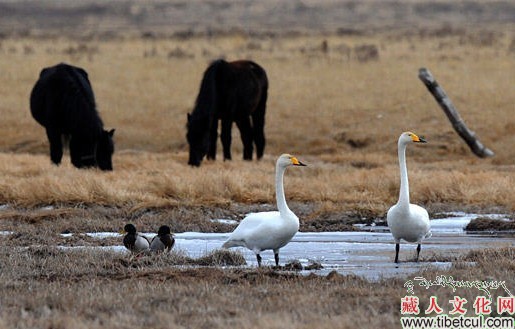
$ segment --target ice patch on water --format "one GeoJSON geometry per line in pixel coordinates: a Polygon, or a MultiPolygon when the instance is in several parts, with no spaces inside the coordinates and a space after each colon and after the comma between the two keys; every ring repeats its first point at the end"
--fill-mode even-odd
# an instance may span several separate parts
{"type": "MultiPolygon", "coordinates": [[[[509,220],[508,215],[502,214],[474,214],[462,212],[449,212],[441,214],[448,217],[439,218],[430,220],[432,233],[451,234],[461,233],[465,235],[465,228],[471,221],[477,218],[487,218],[496,220],[507,221],[509,220]]],[[[362,230],[365,231],[380,233],[389,233],[389,229],[387,226],[360,224],[354,224],[353,226],[362,230]]]]}
{"type": "MultiPolygon", "coordinates": [[[[473,219],[481,217],[503,220],[507,220],[509,216],[500,214],[469,214],[461,212],[445,213],[448,217],[431,220],[433,236],[422,243],[421,262],[414,262],[416,244],[401,243],[399,264],[394,263],[395,246],[392,236],[386,227],[375,226],[372,231],[342,232],[300,232],[295,235],[291,242],[280,250],[280,264],[283,265],[297,259],[304,267],[314,262],[321,263],[322,269],[300,272],[304,274],[313,273],[320,275],[326,275],[334,270],[343,275],[353,274],[372,280],[394,277],[405,277],[422,269],[433,268],[444,270],[450,268],[452,262],[428,262],[423,259],[453,259],[458,255],[466,253],[470,250],[511,246],[515,246],[515,238],[494,236],[487,233],[475,235],[465,234],[464,227],[473,219]]],[[[174,248],[191,257],[201,257],[221,247],[231,233],[213,233],[185,232],[175,234],[176,244],[174,248]]],[[[120,240],[117,246],[59,246],[63,250],[79,250],[88,249],[128,253],[122,243],[123,234],[116,232],[78,233],[97,239],[113,238],[120,240]]],[[[247,263],[247,267],[257,267],[256,257],[253,252],[241,247],[232,249],[241,252],[247,263]]],[[[261,253],[265,267],[275,265],[273,251],[267,250],[261,253]]],[[[0,231],[0,235],[8,235],[14,233],[9,231],[0,231]]],[[[151,239],[156,233],[142,233],[151,239]]],[[[69,237],[74,234],[62,234],[62,236],[69,237]]]]}
{"type": "Polygon", "coordinates": [[[210,222],[217,223],[219,223],[229,225],[237,225],[239,222],[235,220],[229,219],[211,219],[210,222]]]}
{"type": "Polygon", "coordinates": [[[90,237],[99,239],[114,238],[118,238],[124,235],[116,232],[94,232],[92,233],[86,233],[86,235],[90,237]]]}
{"type": "Polygon", "coordinates": [[[57,248],[61,250],[69,251],[80,250],[86,250],[91,249],[89,250],[105,251],[109,251],[123,253],[129,253],[129,251],[123,246],[115,245],[117,246],[93,246],[95,247],[89,246],[58,246],[57,248]]]}
{"type": "Polygon", "coordinates": [[[507,215],[501,214],[473,214],[462,212],[451,212],[443,214],[450,217],[431,220],[431,228],[432,232],[447,233],[458,233],[463,232],[468,224],[473,220],[477,218],[486,218],[498,220],[508,220],[507,215]]]}

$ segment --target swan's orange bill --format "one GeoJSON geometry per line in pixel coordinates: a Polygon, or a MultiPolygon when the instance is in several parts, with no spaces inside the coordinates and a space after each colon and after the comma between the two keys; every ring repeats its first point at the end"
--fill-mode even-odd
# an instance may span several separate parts
{"type": "Polygon", "coordinates": [[[306,166],[306,165],[299,161],[296,157],[292,157],[291,160],[293,165],[300,166],[306,166]]]}
{"type": "Polygon", "coordinates": [[[413,134],[412,134],[411,137],[413,141],[414,142],[427,143],[427,141],[422,137],[417,136],[419,135],[413,134]]]}

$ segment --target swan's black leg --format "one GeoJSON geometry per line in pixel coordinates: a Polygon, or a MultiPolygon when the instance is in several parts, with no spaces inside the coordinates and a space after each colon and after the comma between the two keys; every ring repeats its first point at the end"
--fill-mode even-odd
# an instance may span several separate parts
{"type": "Polygon", "coordinates": [[[277,252],[278,253],[274,253],[274,255],[276,266],[279,266],[279,253],[277,252]]]}
{"type": "Polygon", "coordinates": [[[417,254],[416,261],[417,263],[419,259],[419,255],[421,250],[421,244],[418,244],[417,249],[417,254]]]}
{"type": "Polygon", "coordinates": [[[261,258],[260,254],[256,254],[257,259],[258,263],[258,267],[261,267],[261,262],[262,258],[261,258]]]}
{"type": "Polygon", "coordinates": [[[398,257],[399,253],[400,245],[399,243],[396,243],[396,250],[395,261],[393,262],[398,263],[398,257]]]}

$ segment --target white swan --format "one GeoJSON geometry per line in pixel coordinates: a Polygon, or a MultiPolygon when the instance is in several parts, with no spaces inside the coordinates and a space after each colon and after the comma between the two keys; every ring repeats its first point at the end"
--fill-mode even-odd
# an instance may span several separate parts
{"type": "Polygon", "coordinates": [[[418,243],[417,250],[417,256],[416,261],[418,261],[421,248],[421,241],[431,236],[429,216],[426,210],[418,205],[410,204],[409,199],[409,186],[405,154],[406,148],[409,143],[427,143],[424,139],[411,132],[403,132],[399,138],[398,143],[398,155],[400,167],[400,186],[399,201],[393,206],[389,210],[387,214],[387,222],[396,244],[396,248],[395,263],[398,263],[398,257],[401,239],[411,243],[418,243]]]}
{"type": "Polygon", "coordinates": [[[297,232],[299,228],[299,219],[287,206],[284,193],[283,182],[284,171],[289,166],[306,166],[293,156],[288,154],[282,154],[278,159],[276,163],[275,186],[276,184],[276,199],[278,211],[251,213],[246,216],[232,233],[227,241],[223,244],[222,248],[228,248],[240,246],[245,247],[253,251],[256,255],[259,267],[261,264],[261,259],[260,252],[266,250],[273,250],[277,267],[279,264],[279,249],[285,246],[293,237],[297,232]]]}

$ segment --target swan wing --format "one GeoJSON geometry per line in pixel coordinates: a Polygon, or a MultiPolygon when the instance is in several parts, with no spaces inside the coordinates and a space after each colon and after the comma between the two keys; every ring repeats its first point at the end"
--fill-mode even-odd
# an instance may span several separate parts
{"type": "Polygon", "coordinates": [[[247,248],[256,252],[263,250],[281,248],[289,242],[298,229],[298,227],[285,227],[282,219],[278,211],[268,212],[252,213],[245,217],[223,245],[224,249],[237,246],[242,246],[247,248]]]}
{"type": "Polygon", "coordinates": [[[420,206],[414,204],[410,204],[410,212],[414,219],[418,224],[418,228],[419,236],[418,241],[422,241],[420,240],[431,237],[432,233],[431,232],[429,215],[426,209],[420,206]]]}
{"type": "Polygon", "coordinates": [[[278,211],[272,211],[270,212],[250,213],[244,218],[230,236],[229,240],[239,240],[243,238],[247,238],[261,231],[268,226],[275,224],[274,221],[279,220],[280,216],[278,211]]]}
{"type": "Polygon", "coordinates": [[[420,243],[422,240],[431,236],[429,215],[425,209],[417,205],[409,204],[409,207],[402,207],[398,205],[395,205],[390,208],[387,214],[387,222],[394,239],[398,242],[402,239],[413,243],[415,242],[420,243]]]}

